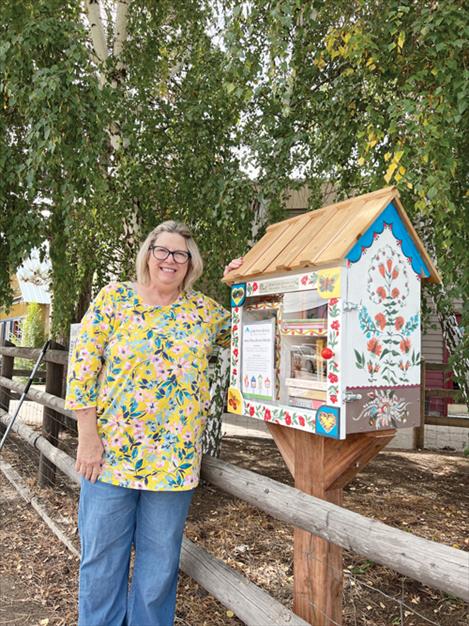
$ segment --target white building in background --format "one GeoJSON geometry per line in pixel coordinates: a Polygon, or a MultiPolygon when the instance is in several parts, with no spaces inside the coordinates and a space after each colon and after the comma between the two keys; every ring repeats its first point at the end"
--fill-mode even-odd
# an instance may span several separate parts
{"type": "Polygon", "coordinates": [[[43,319],[45,333],[47,334],[49,329],[51,298],[49,288],[50,262],[48,258],[41,261],[39,252],[36,248],[28,258],[11,278],[11,283],[14,294],[12,306],[8,309],[0,306],[0,341],[8,340],[18,344],[21,337],[21,329],[22,323],[26,316],[30,304],[35,303],[40,306],[43,319]]]}

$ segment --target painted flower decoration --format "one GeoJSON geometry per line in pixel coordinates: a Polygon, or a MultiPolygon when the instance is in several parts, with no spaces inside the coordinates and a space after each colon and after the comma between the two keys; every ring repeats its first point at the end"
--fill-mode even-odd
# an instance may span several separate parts
{"type": "Polygon", "coordinates": [[[401,398],[392,389],[378,389],[368,393],[369,401],[365,403],[361,412],[357,417],[353,418],[355,422],[365,417],[369,424],[377,429],[384,428],[396,427],[406,422],[408,411],[408,407],[410,403],[401,398]]]}
{"type": "Polygon", "coordinates": [[[381,343],[375,338],[371,338],[367,343],[367,347],[368,351],[378,356],[381,354],[382,350],[383,349],[381,343]]]}
{"type": "Polygon", "coordinates": [[[407,338],[403,338],[405,339],[402,339],[399,345],[400,349],[402,353],[406,354],[410,351],[411,345],[411,341],[407,338]]]}
{"type": "Polygon", "coordinates": [[[409,282],[407,266],[399,251],[386,244],[378,250],[371,260],[367,276],[367,291],[370,301],[379,305],[378,311],[368,303],[363,303],[359,311],[358,317],[360,328],[366,339],[368,353],[354,349],[355,359],[355,367],[367,373],[368,382],[392,385],[408,382],[413,368],[420,364],[420,353],[412,349],[411,335],[420,327],[420,315],[417,309],[407,317],[405,303],[409,294],[409,282]]]}
{"type": "Polygon", "coordinates": [[[383,286],[382,288],[381,286],[376,289],[376,293],[380,300],[380,301],[386,298],[386,291],[383,286]]]}
{"type": "Polygon", "coordinates": [[[380,329],[383,330],[386,326],[386,316],[382,313],[381,312],[375,315],[375,320],[380,329]]]}
{"type": "Polygon", "coordinates": [[[368,273],[368,292],[370,297],[373,302],[380,304],[384,301],[390,303],[393,299],[395,304],[402,305],[405,301],[409,293],[407,269],[404,265],[400,265],[400,258],[397,252],[390,245],[386,245],[379,249],[372,259],[368,273]],[[394,282],[399,278],[399,289],[394,282]]]}
{"type": "Polygon", "coordinates": [[[230,387],[228,391],[228,407],[230,412],[242,415],[243,401],[240,391],[234,387],[230,387]]]}
{"type": "Polygon", "coordinates": [[[395,324],[394,322],[395,328],[396,330],[400,330],[403,326],[405,322],[404,318],[402,316],[398,316],[395,320],[395,324]]]}

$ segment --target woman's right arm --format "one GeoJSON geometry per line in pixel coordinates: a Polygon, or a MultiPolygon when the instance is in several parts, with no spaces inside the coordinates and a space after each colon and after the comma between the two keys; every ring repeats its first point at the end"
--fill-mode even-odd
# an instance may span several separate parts
{"type": "Polygon", "coordinates": [[[91,407],[75,411],[78,425],[78,446],[76,458],[75,468],[78,473],[90,482],[94,483],[100,474],[102,469],[102,459],[104,448],[97,430],[96,407],[91,407]]]}
{"type": "Polygon", "coordinates": [[[81,323],[75,345],[71,352],[66,393],[65,408],[75,412],[78,424],[78,441],[77,458],[75,468],[85,479],[95,482],[101,471],[102,467],[103,445],[98,434],[97,425],[98,377],[103,365],[103,359],[106,345],[111,334],[114,321],[112,288],[109,286],[102,289],[89,308],[81,323]]]}

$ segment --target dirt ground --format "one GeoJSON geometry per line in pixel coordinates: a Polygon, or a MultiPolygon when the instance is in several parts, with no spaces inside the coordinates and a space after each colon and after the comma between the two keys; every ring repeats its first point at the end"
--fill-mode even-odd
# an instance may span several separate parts
{"type": "MultiPolygon", "coordinates": [[[[454,453],[402,452],[382,452],[345,490],[344,506],[350,509],[420,536],[469,551],[468,515],[469,503],[469,461],[454,453]]],[[[76,598],[77,560],[46,526],[30,505],[26,504],[0,472],[0,626],[74,626],[76,622],[76,598]]],[[[239,501],[206,485],[199,489],[193,504],[186,534],[192,540],[203,546],[290,608],[292,600],[293,567],[292,528],[239,501]]],[[[423,626],[430,624],[444,626],[467,626],[469,622],[469,605],[448,595],[431,589],[353,554],[344,553],[344,626],[423,626]]],[[[4,461],[14,465],[54,519],[78,547],[76,528],[76,508],[78,489],[66,482],[54,488],[38,489],[33,476],[37,457],[16,441],[15,446],[5,447],[4,461]]],[[[243,624],[196,583],[182,574],[179,587],[176,626],[235,626],[243,624]]],[[[290,476],[273,443],[269,440],[239,439],[231,437],[223,440],[222,459],[263,474],[282,482],[291,484],[290,476]]]]}

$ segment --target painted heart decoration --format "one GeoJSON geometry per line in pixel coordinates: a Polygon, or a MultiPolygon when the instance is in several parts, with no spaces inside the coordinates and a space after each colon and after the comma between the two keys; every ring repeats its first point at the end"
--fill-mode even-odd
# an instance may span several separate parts
{"type": "Polygon", "coordinates": [[[325,412],[320,410],[318,417],[320,423],[325,432],[328,433],[332,431],[336,424],[336,416],[330,413],[325,412]]]}
{"type": "Polygon", "coordinates": [[[244,288],[235,288],[232,293],[232,299],[236,306],[240,304],[245,294],[245,292],[244,288]]]}

